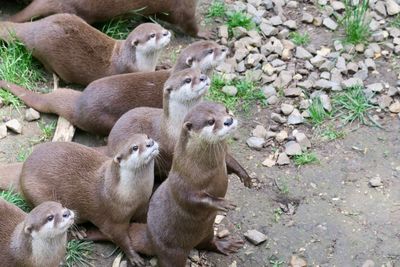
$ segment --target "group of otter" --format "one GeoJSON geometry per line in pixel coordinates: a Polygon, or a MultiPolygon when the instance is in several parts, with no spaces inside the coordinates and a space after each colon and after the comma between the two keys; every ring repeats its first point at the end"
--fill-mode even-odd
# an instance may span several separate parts
{"type": "Polygon", "coordinates": [[[227,254],[236,252],[244,243],[241,239],[233,237],[217,238],[214,234],[214,221],[218,211],[226,211],[236,206],[224,198],[227,191],[229,173],[235,173],[248,188],[251,184],[250,176],[228,151],[226,140],[237,126],[237,121],[223,105],[202,100],[210,85],[210,75],[213,69],[227,57],[228,49],[212,41],[198,41],[184,48],[172,69],[155,71],[161,50],[170,42],[171,33],[159,25],[152,23],[141,24],[129,34],[126,40],[114,40],[87,24],[112,18],[135,9],[143,9],[145,14],[156,14],[194,36],[200,36],[195,20],[196,0],[154,1],[128,0],[107,0],[94,3],[90,0],[35,0],[23,10],[10,18],[8,22],[0,22],[0,39],[9,42],[16,38],[22,42],[45,67],[66,82],[88,86],[81,92],[64,88],[45,94],[36,93],[6,81],[0,81],[0,87],[18,96],[26,105],[44,113],[53,113],[65,118],[78,128],[94,134],[108,136],[108,146],[93,148],[70,142],[51,142],[38,145],[23,164],[0,166],[0,188],[4,190],[12,187],[24,197],[33,210],[27,214],[5,201],[0,202],[0,261],[4,266],[57,267],[64,258],[68,230],[73,223],[91,223],[95,227],[86,233],[85,239],[97,241],[108,240],[120,247],[133,266],[141,266],[144,262],[138,253],[157,256],[160,267],[184,267],[191,249],[196,248],[227,254]],[[35,21],[25,22],[37,17],[45,17],[35,21]]]}

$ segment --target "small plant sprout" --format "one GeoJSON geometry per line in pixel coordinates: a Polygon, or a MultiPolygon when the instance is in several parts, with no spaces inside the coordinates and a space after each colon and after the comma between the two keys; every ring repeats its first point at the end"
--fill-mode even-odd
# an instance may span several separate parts
{"type": "Polygon", "coordinates": [[[325,119],[326,119],[330,117],[330,115],[324,108],[321,100],[319,97],[315,97],[312,101],[312,103],[309,108],[308,110],[309,114],[309,119],[313,125],[319,125],[325,121],[325,119]]]}
{"type": "Polygon", "coordinates": [[[291,32],[289,36],[293,43],[299,46],[306,46],[311,42],[309,34],[307,32],[303,34],[302,34],[298,32],[291,32]]]}
{"type": "Polygon", "coordinates": [[[235,12],[228,12],[227,15],[227,23],[229,30],[229,31],[232,35],[232,30],[237,27],[242,27],[248,30],[255,28],[255,24],[252,20],[250,16],[243,12],[237,11],[235,12]]]}
{"type": "Polygon", "coordinates": [[[90,261],[92,260],[91,254],[93,253],[94,249],[93,242],[77,240],[72,240],[68,242],[67,247],[67,252],[65,257],[65,261],[63,266],[67,267],[84,266],[84,267],[89,266],[93,266],[90,261]]]}
{"type": "Polygon", "coordinates": [[[369,8],[369,0],[360,0],[360,3],[353,5],[351,0],[344,0],[345,8],[345,12],[344,16],[342,20],[342,24],[344,28],[345,36],[345,41],[352,44],[366,43],[371,33],[369,29],[369,21],[367,18],[367,12],[369,8]]]}
{"type": "Polygon", "coordinates": [[[335,129],[332,125],[331,125],[326,128],[326,129],[321,132],[321,136],[324,140],[331,141],[338,139],[341,139],[345,137],[345,132],[340,130],[335,129]]]}
{"type": "Polygon", "coordinates": [[[294,161],[295,165],[300,166],[302,166],[308,164],[320,162],[315,154],[316,153],[308,152],[303,152],[302,154],[294,156],[294,161]]]}
{"type": "Polygon", "coordinates": [[[19,108],[23,106],[23,104],[20,99],[11,93],[3,89],[0,89],[0,98],[5,105],[9,105],[14,108],[18,110],[19,108]]]}
{"type": "Polygon", "coordinates": [[[214,0],[209,7],[208,10],[206,17],[209,18],[221,18],[225,16],[226,11],[226,7],[224,2],[222,1],[224,0],[214,0]]]}
{"type": "MultiPolygon", "coordinates": [[[[10,203],[18,207],[24,211],[28,213],[31,209],[23,197],[19,194],[14,192],[12,188],[0,192],[0,198],[1,198],[10,203]]],[[[1,176],[0,178],[1,180],[1,176]]]]}
{"type": "Polygon", "coordinates": [[[53,135],[56,127],[56,123],[57,122],[53,121],[49,123],[45,123],[44,121],[42,121],[38,123],[38,125],[42,133],[42,135],[40,141],[44,141],[49,140],[53,135]]]}
{"type": "Polygon", "coordinates": [[[17,155],[17,158],[16,158],[18,162],[24,162],[29,156],[32,152],[32,147],[23,147],[21,145],[17,155]]]}

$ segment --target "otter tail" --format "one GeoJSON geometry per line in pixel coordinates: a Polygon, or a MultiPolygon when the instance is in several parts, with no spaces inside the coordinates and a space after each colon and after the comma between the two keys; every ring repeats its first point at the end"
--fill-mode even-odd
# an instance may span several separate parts
{"type": "Polygon", "coordinates": [[[15,40],[16,37],[17,39],[17,32],[19,24],[18,23],[8,22],[0,22],[0,39],[5,40],[3,41],[9,42],[15,40]]]}
{"type": "Polygon", "coordinates": [[[28,90],[17,85],[0,80],[0,87],[12,93],[16,96],[20,98],[25,104],[40,112],[45,113],[53,113],[63,117],[75,125],[74,114],[73,110],[76,102],[81,93],[77,91],[69,89],[59,89],[53,92],[46,94],[41,94],[34,92],[28,90]]]}
{"type": "Polygon", "coordinates": [[[23,163],[16,163],[12,164],[0,165],[0,188],[1,190],[5,190],[12,189],[15,193],[20,193],[19,182],[20,175],[22,170],[23,163]]]}

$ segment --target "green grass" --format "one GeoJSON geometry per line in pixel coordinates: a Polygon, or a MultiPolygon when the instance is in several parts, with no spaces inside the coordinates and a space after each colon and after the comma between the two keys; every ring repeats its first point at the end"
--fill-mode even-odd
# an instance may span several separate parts
{"type": "Polygon", "coordinates": [[[399,14],[391,20],[389,24],[392,28],[393,27],[400,28],[400,14],[399,14]]]}
{"type": "Polygon", "coordinates": [[[17,193],[14,193],[11,188],[10,190],[1,191],[0,194],[0,198],[1,198],[10,203],[18,207],[24,211],[28,213],[31,209],[28,205],[27,203],[22,196],[17,193]]]}
{"type": "Polygon", "coordinates": [[[368,112],[374,107],[367,98],[364,93],[362,85],[356,85],[356,86],[345,88],[344,91],[333,96],[332,100],[333,106],[333,112],[335,115],[335,117],[340,117],[344,124],[353,123],[354,121],[358,121],[363,124],[370,124],[368,122],[369,116],[368,112]]]}
{"type": "Polygon", "coordinates": [[[344,28],[345,34],[345,41],[348,43],[355,44],[362,43],[366,43],[371,33],[369,29],[369,22],[367,19],[366,14],[368,10],[369,6],[369,0],[359,0],[361,1],[358,5],[354,6],[351,4],[351,0],[344,0],[345,8],[345,13],[342,22],[344,28]]]}
{"type": "Polygon", "coordinates": [[[235,111],[239,108],[244,111],[249,111],[251,103],[260,102],[266,106],[266,100],[264,94],[256,84],[256,83],[246,78],[239,79],[231,81],[227,81],[220,75],[213,75],[210,90],[207,96],[210,100],[223,103],[229,110],[235,111]],[[229,96],[222,92],[222,88],[227,85],[235,86],[238,92],[236,96],[229,96]]]}
{"type": "Polygon", "coordinates": [[[232,30],[236,27],[242,27],[248,30],[255,28],[255,24],[252,20],[250,16],[243,12],[238,11],[234,12],[228,12],[227,15],[227,23],[229,30],[229,31],[232,35],[232,30]]]}
{"type": "Polygon", "coordinates": [[[291,32],[289,36],[293,43],[299,46],[305,46],[309,44],[311,40],[309,34],[307,32],[302,34],[303,33],[295,32],[291,32]]]}
{"type": "Polygon", "coordinates": [[[305,152],[299,155],[294,156],[294,161],[295,165],[300,166],[302,166],[308,164],[320,162],[315,154],[316,153],[310,152],[305,152]]]}
{"type": "Polygon", "coordinates": [[[56,123],[57,122],[53,121],[49,123],[45,123],[44,121],[42,121],[38,123],[38,125],[42,133],[41,140],[44,141],[49,140],[53,135],[56,127],[56,123]]]}
{"type": "Polygon", "coordinates": [[[277,223],[280,221],[281,217],[281,216],[283,213],[282,209],[280,208],[276,208],[273,212],[274,218],[274,222],[277,223]]]}
{"type": "Polygon", "coordinates": [[[226,7],[224,2],[220,0],[214,0],[209,7],[207,13],[206,17],[209,18],[223,18],[225,15],[226,11],[226,7]]]}
{"type": "Polygon", "coordinates": [[[107,35],[115,39],[122,40],[127,38],[127,37],[134,28],[137,22],[136,20],[130,19],[113,19],[100,26],[99,24],[99,30],[106,34],[107,35]]]}
{"type": "Polygon", "coordinates": [[[72,240],[68,242],[67,247],[67,252],[66,254],[64,266],[70,267],[81,266],[93,266],[90,261],[92,260],[91,255],[94,251],[94,247],[92,242],[77,240],[72,240]]]}
{"type": "Polygon", "coordinates": [[[16,158],[18,162],[24,162],[29,156],[32,152],[32,147],[28,147],[28,148],[20,146],[20,150],[19,150],[16,158]]]}
{"type": "Polygon", "coordinates": [[[43,70],[38,62],[33,58],[31,54],[20,41],[16,40],[8,43],[4,42],[0,42],[0,79],[8,81],[22,86],[27,88],[31,90],[40,82],[44,81],[44,74],[43,70]]]}
{"type": "Polygon", "coordinates": [[[319,125],[325,121],[325,119],[329,118],[330,116],[330,114],[325,110],[319,97],[315,97],[312,101],[312,103],[309,108],[308,111],[310,116],[309,119],[311,123],[315,125],[319,125]]]}
{"type": "Polygon", "coordinates": [[[326,129],[321,132],[321,136],[324,140],[331,141],[344,138],[345,137],[345,133],[346,132],[335,129],[333,126],[328,126],[326,129]]]}
{"type": "MultiPolygon", "coordinates": [[[[21,100],[17,97],[8,91],[4,90],[5,89],[0,89],[0,98],[5,105],[9,105],[16,109],[18,109],[23,106],[23,104],[21,100]]],[[[0,63],[0,67],[1,69],[1,65],[0,63]]]]}

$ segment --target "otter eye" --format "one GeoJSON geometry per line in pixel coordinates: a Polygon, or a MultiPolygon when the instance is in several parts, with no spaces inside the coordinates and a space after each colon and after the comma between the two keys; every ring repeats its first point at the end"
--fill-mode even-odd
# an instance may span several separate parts
{"type": "Polygon", "coordinates": [[[187,78],[185,79],[185,83],[188,83],[186,84],[191,83],[192,79],[190,78],[187,78]]]}
{"type": "Polygon", "coordinates": [[[214,51],[215,50],[212,49],[208,50],[208,54],[212,54],[214,51]]]}
{"type": "Polygon", "coordinates": [[[214,125],[215,121],[214,119],[210,119],[210,121],[209,119],[207,123],[209,123],[207,124],[211,126],[214,125]]]}
{"type": "Polygon", "coordinates": [[[150,36],[151,38],[155,38],[156,34],[154,33],[153,32],[150,36]]]}
{"type": "Polygon", "coordinates": [[[47,221],[50,222],[55,218],[53,217],[55,216],[51,215],[47,217],[47,221]]]}
{"type": "Polygon", "coordinates": [[[136,145],[132,147],[132,151],[137,151],[138,150],[138,146],[136,145]]]}

